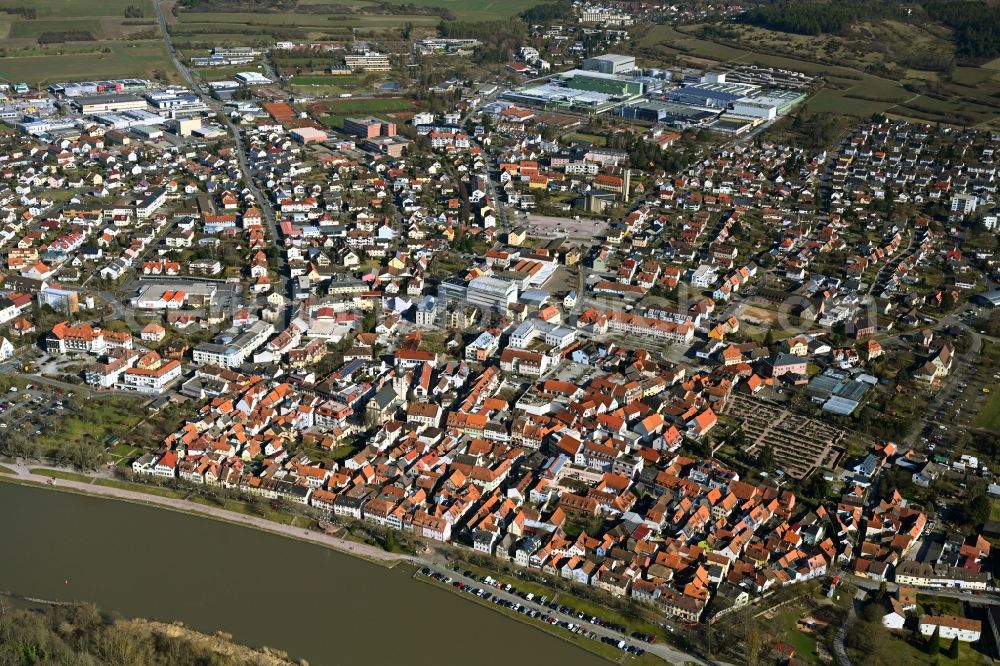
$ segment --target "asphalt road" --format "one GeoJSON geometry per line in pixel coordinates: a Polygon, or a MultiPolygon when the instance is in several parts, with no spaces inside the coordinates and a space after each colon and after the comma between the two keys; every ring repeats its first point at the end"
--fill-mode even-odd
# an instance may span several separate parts
{"type": "MultiPolygon", "coordinates": [[[[167,27],[160,0],[156,0],[155,4],[158,20],[168,53],[175,67],[193,91],[201,98],[204,103],[215,111],[226,125],[234,140],[238,161],[244,184],[253,196],[268,228],[272,241],[277,245],[279,238],[275,215],[268,198],[264,197],[255,184],[252,172],[246,159],[246,152],[239,129],[224,111],[219,101],[206,94],[193,78],[185,65],[179,60],[167,27]]],[[[278,277],[279,285],[275,285],[275,290],[284,293],[285,273],[285,259],[283,253],[279,253],[278,277]]]]}
{"type": "Polygon", "coordinates": [[[494,596],[529,608],[554,617],[560,621],[578,624],[601,637],[613,638],[617,640],[624,640],[628,643],[642,648],[646,651],[660,657],[669,663],[676,664],[694,663],[705,666],[709,663],[659,642],[652,644],[648,644],[637,640],[628,635],[601,626],[575,616],[554,611],[533,601],[528,601],[518,595],[495,588],[491,588],[476,580],[468,577],[461,573],[437,566],[428,566],[432,570],[442,574],[471,587],[487,589],[494,596]]]}

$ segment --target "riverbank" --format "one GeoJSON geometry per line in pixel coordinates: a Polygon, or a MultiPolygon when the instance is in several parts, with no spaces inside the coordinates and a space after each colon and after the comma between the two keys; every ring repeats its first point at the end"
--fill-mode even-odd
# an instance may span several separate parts
{"type": "MultiPolygon", "coordinates": [[[[182,498],[154,495],[114,486],[96,484],[100,477],[81,476],[77,473],[60,474],[66,478],[52,478],[52,470],[31,468],[23,463],[4,462],[5,467],[10,473],[0,473],[0,482],[87,496],[97,499],[123,500],[127,503],[153,508],[167,509],[171,512],[205,518],[239,527],[250,527],[259,531],[301,542],[324,546],[331,551],[356,557],[391,570],[401,563],[418,566],[446,567],[444,560],[437,561],[432,557],[422,557],[390,553],[376,547],[297,527],[208,505],[198,504],[182,498]]],[[[661,643],[647,646],[647,651],[670,663],[702,662],[692,656],[661,643]]],[[[522,618],[513,618],[550,636],[555,635],[541,623],[524,622],[522,618]]],[[[606,659],[607,657],[585,649],[588,654],[606,659]]],[[[599,633],[602,628],[594,627],[599,633]]]]}
{"type": "Polygon", "coordinates": [[[4,609],[4,638],[19,645],[25,653],[42,653],[54,662],[62,663],[106,656],[106,646],[113,644],[118,655],[129,655],[132,664],[143,660],[150,664],[164,658],[185,658],[202,663],[213,663],[252,666],[299,666],[303,663],[290,660],[285,653],[265,647],[254,648],[235,642],[231,636],[223,632],[211,634],[196,631],[178,623],[165,623],[143,618],[111,619],[92,604],[64,602],[53,602],[0,594],[0,603],[4,609]],[[76,640],[65,641],[66,628],[72,628],[76,640]],[[99,646],[97,655],[91,651],[99,646]]]}
{"type": "Polygon", "coordinates": [[[102,498],[119,500],[191,514],[263,531],[326,547],[389,568],[406,561],[416,561],[412,557],[388,552],[373,546],[302,528],[274,522],[262,517],[253,516],[175,497],[165,496],[78,480],[67,475],[63,479],[37,473],[24,463],[5,463],[0,472],[0,481],[25,484],[63,492],[77,493],[102,498]]]}
{"type": "MultiPolygon", "coordinates": [[[[510,619],[530,627],[538,629],[579,649],[584,650],[611,663],[621,663],[622,654],[619,650],[598,642],[588,645],[588,641],[580,639],[566,630],[526,618],[518,613],[500,607],[485,601],[478,597],[464,593],[444,583],[436,581],[417,572],[413,576],[415,580],[446,592],[460,597],[466,600],[494,611],[510,619]]],[[[654,665],[666,663],[654,657],[654,665]]]]}
{"type": "Polygon", "coordinates": [[[155,506],[125,501],[108,501],[81,493],[48,492],[45,487],[24,483],[0,483],[0,504],[17,509],[0,513],[2,542],[18,546],[4,549],[4,566],[0,568],[0,588],[21,596],[61,602],[90,601],[112,614],[183,625],[209,635],[222,630],[238,643],[261,649],[265,645],[316,664],[371,663],[374,648],[381,664],[410,663],[428,656],[413,646],[440,645],[428,654],[442,664],[460,664],[462,655],[475,654],[479,666],[507,666],[530,654],[532,663],[560,663],[571,660],[578,666],[607,666],[606,662],[587,652],[574,651],[545,633],[417,583],[412,578],[413,566],[377,567],[360,558],[283,536],[178,511],[161,511],[155,506]]]}

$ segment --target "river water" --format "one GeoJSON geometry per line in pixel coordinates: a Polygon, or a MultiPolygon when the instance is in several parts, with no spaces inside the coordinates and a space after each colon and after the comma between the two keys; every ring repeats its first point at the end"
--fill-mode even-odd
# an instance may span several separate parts
{"type": "Polygon", "coordinates": [[[166,621],[183,621],[187,626],[209,633],[221,630],[232,634],[238,642],[281,649],[294,658],[304,658],[314,665],[367,664],[467,664],[507,666],[513,663],[595,666],[608,662],[577,647],[451,593],[414,580],[411,567],[384,568],[322,547],[192,515],[117,501],[0,483],[0,591],[53,600],[92,601],[106,611],[166,621]]]}

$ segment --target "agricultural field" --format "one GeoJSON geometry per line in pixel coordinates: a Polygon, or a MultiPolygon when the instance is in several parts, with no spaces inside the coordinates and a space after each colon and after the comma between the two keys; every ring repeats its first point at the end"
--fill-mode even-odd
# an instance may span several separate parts
{"type": "MultiPolygon", "coordinates": [[[[9,56],[0,59],[0,78],[10,81],[24,81],[35,84],[64,80],[83,80],[96,77],[154,77],[174,81],[178,76],[169,61],[162,41],[149,40],[145,41],[97,42],[100,46],[89,51],[66,57],[61,50],[51,53],[28,56],[9,56]]],[[[74,53],[71,49],[65,53],[74,53]]]]}
{"type": "Polygon", "coordinates": [[[0,0],[0,37],[6,53],[0,60],[0,77],[9,81],[23,81],[34,84],[60,80],[84,79],[93,77],[158,76],[170,79],[175,75],[162,42],[150,33],[159,33],[153,0],[38,0],[28,3],[18,0],[0,0]],[[93,40],[39,44],[39,38],[71,32],[89,33],[93,40]],[[33,19],[17,13],[3,13],[4,8],[28,7],[36,12],[33,19]],[[127,18],[124,13],[129,7],[141,10],[143,16],[127,18]]]}
{"type": "MultiPolygon", "coordinates": [[[[538,4],[544,0],[477,0],[473,2],[466,0],[389,0],[394,4],[404,4],[421,7],[445,9],[458,20],[468,20],[472,21],[489,20],[514,16],[538,4]]],[[[335,4],[359,9],[374,4],[365,0],[299,0],[300,4],[309,5],[335,4]]]]}
{"type": "Polygon", "coordinates": [[[246,38],[257,39],[266,38],[272,41],[276,38],[310,40],[351,39],[353,29],[377,31],[399,30],[409,23],[417,28],[433,28],[440,20],[438,16],[400,14],[396,15],[345,13],[278,12],[272,13],[208,12],[194,12],[178,11],[170,28],[171,34],[180,37],[186,37],[195,42],[214,39],[231,43],[247,43],[246,38]],[[233,35],[244,36],[244,40],[234,39],[233,35]]]}

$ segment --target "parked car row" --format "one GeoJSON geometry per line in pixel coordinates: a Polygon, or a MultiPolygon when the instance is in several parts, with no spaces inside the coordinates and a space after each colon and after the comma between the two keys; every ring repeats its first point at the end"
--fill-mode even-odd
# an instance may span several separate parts
{"type": "MultiPolygon", "coordinates": [[[[506,584],[489,576],[477,576],[470,571],[463,571],[465,577],[482,583],[486,588],[475,587],[424,566],[420,573],[433,579],[474,595],[499,606],[568,630],[572,633],[613,645],[624,651],[637,656],[643,655],[646,651],[623,640],[605,636],[600,636],[579,623],[568,622],[538,609],[499,597],[487,589],[493,588],[522,598],[552,611],[556,611],[624,634],[626,630],[624,626],[606,621],[594,616],[587,616],[583,613],[554,602],[549,603],[546,596],[537,597],[532,593],[523,593],[510,584],[506,584]]],[[[633,632],[632,636],[648,643],[654,642],[655,636],[633,632]]],[[[459,572],[458,567],[454,567],[454,571],[459,572]]]]}

